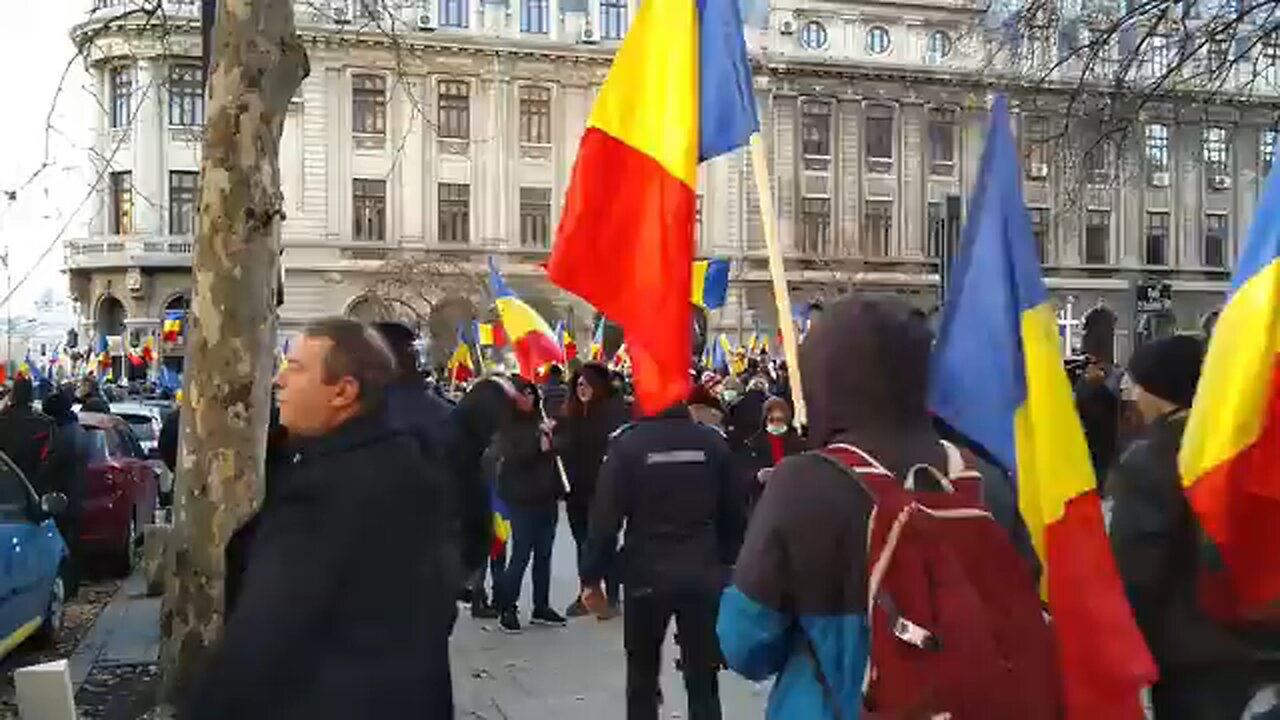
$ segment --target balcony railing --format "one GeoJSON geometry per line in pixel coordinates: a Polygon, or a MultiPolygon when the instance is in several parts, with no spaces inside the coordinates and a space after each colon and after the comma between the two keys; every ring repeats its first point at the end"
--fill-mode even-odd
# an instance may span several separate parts
{"type": "Polygon", "coordinates": [[[167,18],[196,18],[200,17],[201,0],[90,0],[89,5],[95,17],[110,17],[114,14],[118,14],[134,10],[143,11],[155,10],[164,14],[167,18]]]}
{"type": "Polygon", "coordinates": [[[69,269],[84,269],[118,267],[187,267],[191,265],[195,239],[189,235],[178,236],[101,236],[71,240],[66,243],[66,264],[69,269]]]}

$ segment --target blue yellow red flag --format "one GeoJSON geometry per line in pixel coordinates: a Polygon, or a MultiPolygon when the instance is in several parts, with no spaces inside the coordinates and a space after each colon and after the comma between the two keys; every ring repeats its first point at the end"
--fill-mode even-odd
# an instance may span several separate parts
{"type": "Polygon", "coordinates": [[[507,285],[497,267],[494,259],[489,257],[490,281],[502,326],[507,334],[515,352],[521,376],[531,381],[536,380],[538,369],[549,363],[564,363],[564,355],[554,332],[540,314],[516,295],[507,285]]]}
{"type": "Polygon", "coordinates": [[[726,303],[729,278],[730,262],[726,259],[710,259],[708,260],[694,260],[691,278],[691,301],[696,305],[709,310],[720,309],[726,303]]]}

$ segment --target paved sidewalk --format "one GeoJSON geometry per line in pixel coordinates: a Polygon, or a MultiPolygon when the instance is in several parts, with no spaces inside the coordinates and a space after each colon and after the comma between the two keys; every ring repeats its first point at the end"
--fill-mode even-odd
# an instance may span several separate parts
{"type": "Polygon", "coordinates": [[[160,636],[159,619],[161,598],[145,598],[145,583],[140,574],[135,573],[122,584],[118,592],[70,657],[70,670],[73,687],[78,691],[92,671],[123,665],[144,665],[158,663],[160,636]]]}

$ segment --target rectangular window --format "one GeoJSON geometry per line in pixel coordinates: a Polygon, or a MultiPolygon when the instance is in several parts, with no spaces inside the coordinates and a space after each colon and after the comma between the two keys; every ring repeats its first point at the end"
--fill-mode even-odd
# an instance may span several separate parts
{"type": "Polygon", "coordinates": [[[386,131],[386,81],[383,75],[352,75],[352,112],[354,133],[364,135],[384,135],[386,131]]]}
{"type": "Polygon", "coordinates": [[[1108,140],[1100,139],[1087,149],[1085,155],[1085,161],[1086,179],[1088,183],[1098,185],[1106,184],[1110,178],[1110,145],[1108,140]]]}
{"type": "Polygon", "coordinates": [[[464,184],[440,183],[439,188],[439,242],[447,244],[467,244],[470,239],[470,185],[464,184]]]}
{"type": "Polygon", "coordinates": [[[470,139],[470,108],[469,85],[464,81],[446,81],[439,82],[438,130],[440,138],[459,139],[470,139]]]}
{"type": "Polygon", "coordinates": [[[1206,127],[1203,132],[1203,148],[1205,171],[1208,177],[1223,177],[1229,175],[1229,147],[1228,132],[1225,127],[1206,127]]]}
{"type": "Polygon", "coordinates": [[[1169,212],[1148,212],[1144,254],[1144,264],[1154,266],[1165,266],[1169,264],[1168,252],[1169,230],[1169,212]]]}
{"type": "Polygon", "coordinates": [[[894,155],[894,108],[882,105],[871,105],[866,108],[865,128],[866,136],[865,149],[869,171],[874,172],[891,172],[894,155]]]}
{"type": "Polygon", "coordinates": [[[1273,165],[1276,146],[1277,137],[1280,136],[1280,132],[1273,128],[1262,130],[1260,142],[1260,157],[1261,171],[1264,178],[1270,174],[1273,165]]]}
{"type": "Polygon", "coordinates": [[[385,180],[357,179],[353,181],[353,237],[355,241],[380,242],[386,241],[386,184],[385,180]]]}
{"type": "Polygon", "coordinates": [[[110,173],[110,202],[109,235],[128,235],[134,233],[133,216],[133,193],[131,172],[125,171],[110,173]]]}
{"type": "Polygon", "coordinates": [[[547,145],[551,143],[551,89],[543,87],[526,85],[519,88],[519,107],[520,141],[524,144],[547,145]]]}
{"type": "Polygon", "coordinates": [[[1144,129],[1145,141],[1145,152],[1148,175],[1148,181],[1153,183],[1153,176],[1158,173],[1168,174],[1170,165],[1169,146],[1169,129],[1167,125],[1161,124],[1147,124],[1144,129]]]}
{"type": "Polygon", "coordinates": [[[626,0],[601,0],[600,5],[601,27],[601,35],[604,39],[617,40],[622,39],[627,30],[628,22],[628,13],[626,0]]]}
{"type": "Polygon", "coordinates": [[[521,187],[520,192],[520,238],[521,246],[527,248],[550,248],[551,211],[551,192],[550,188],[534,187],[521,187]]]}
{"type": "Polygon", "coordinates": [[[190,235],[195,233],[198,203],[198,172],[180,171],[172,171],[169,177],[169,231],[171,235],[190,235]]]}
{"type": "Polygon", "coordinates": [[[830,199],[821,197],[802,197],[800,225],[799,249],[801,253],[818,256],[826,256],[829,252],[831,209],[830,199]]]}
{"type": "Polygon", "coordinates": [[[1173,39],[1164,35],[1153,34],[1148,37],[1144,51],[1143,65],[1147,75],[1154,78],[1159,78],[1168,73],[1175,50],[1173,39]]]}
{"type": "Polygon", "coordinates": [[[946,244],[947,230],[944,204],[940,202],[929,202],[927,209],[927,249],[928,257],[934,259],[941,259],[943,255],[943,250],[946,244]]]}
{"type": "Polygon", "coordinates": [[[1226,262],[1228,235],[1228,227],[1227,216],[1223,214],[1206,214],[1205,221],[1203,260],[1205,266],[1215,268],[1226,268],[1226,262]]]}
{"type": "Polygon", "coordinates": [[[935,109],[930,111],[929,130],[930,156],[930,171],[932,175],[950,177],[954,176],[956,165],[957,125],[954,111],[947,109],[935,109]]]}
{"type": "Polygon", "coordinates": [[[441,0],[441,13],[440,24],[445,27],[465,28],[468,27],[468,0],[441,0]]]}
{"type": "Polygon", "coordinates": [[[127,128],[132,122],[132,67],[116,67],[109,70],[110,96],[111,102],[110,111],[111,129],[127,128]]]}
{"type": "Polygon", "coordinates": [[[1260,63],[1264,81],[1273,85],[1280,81],[1280,40],[1273,36],[1264,40],[1262,44],[1260,63]]]}
{"type": "Polygon", "coordinates": [[[549,0],[521,0],[521,32],[536,34],[548,34],[549,0]]]}
{"type": "Polygon", "coordinates": [[[1089,210],[1086,217],[1084,257],[1085,264],[1092,265],[1105,265],[1109,263],[1110,234],[1110,210],[1089,210]]]}
{"type": "Polygon", "coordinates": [[[867,255],[874,257],[886,257],[889,253],[892,224],[893,202],[886,200],[867,200],[865,203],[863,227],[863,234],[867,247],[867,255]]]}
{"type": "Polygon", "coordinates": [[[1209,40],[1206,51],[1206,61],[1208,66],[1207,71],[1212,75],[1225,71],[1229,61],[1229,56],[1231,43],[1229,39],[1219,38],[1214,38],[1209,40]]]}
{"type": "Polygon", "coordinates": [[[806,100],[801,102],[801,132],[802,152],[804,156],[831,157],[831,103],[813,100],[806,100]]]}
{"type": "Polygon", "coordinates": [[[1045,208],[1029,208],[1032,236],[1037,252],[1039,261],[1042,265],[1046,262],[1048,255],[1049,229],[1049,210],[1045,208]]]}
{"type": "Polygon", "coordinates": [[[1026,163],[1025,170],[1026,175],[1029,179],[1042,180],[1048,177],[1048,138],[1049,130],[1047,118],[1036,116],[1027,116],[1024,123],[1023,151],[1026,163]]]}
{"type": "Polygon", "coordinates": [[[169,101],[169,124],[173,127],[200,127],[204,125],[205,103],[204,74],[201,65],[175,65],[170,68],[168,93],[169,101]]]}

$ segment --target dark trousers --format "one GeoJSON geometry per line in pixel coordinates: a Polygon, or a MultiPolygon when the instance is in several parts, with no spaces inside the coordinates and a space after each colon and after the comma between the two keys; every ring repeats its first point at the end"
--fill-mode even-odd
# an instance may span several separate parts
{"type": "Polygon", "coordinates": [[[720,660],[716,630],[719,594],[712,592],[665,592],[646,589],[636,591],[628,587],[624,612],[624,641],[627,658],[627,720],[654,720],[658,719],[659,678],[662,660],[661,650],[671,618],[675,616],[677,641],[681,654],[681,665],[688,698],[687,719],[692,720],[719,720],[722,716],[718,687],[720,660]]]}
{"type": "Polygon", "coordinates": [[[473,603],[488,604],[489,595],[486,589],[486,576],[490,577],[493,590],[494,599],[497,598],[499,588],[504,576],[507,564],[506,558],[508,550],[504,547],[501,552],[496,554],[491,553],[489,558],[483,566],[474,572],[469,581],[469,585],[472,591],[473,603]]]}
{"type": "Polygon", "coordinates": [[[510,520],[512,525],[511,554],[500,585],[495,591],[497,605],[503,609],[514,608],[517,604],[525,572],[532,560],[533,605],[535,610],[550,608],[550,589],[551,561],[558,517],[557,507],[553,506],[547,509],[511,509],[510,520]]]}
{"type": "MultiPolygon", "coordinates": [[[[585,561],[588,550],[589,536],[589,524],[590,508],[589,501],[576,501],[572,498],[566,504],[566,511],[577,551],[577,561],[580,572],[585,561]]],[[[605,577],[606,592],[609,602],[616,605],[620,595],[620,584],[617,571],[615,554],[610,564],[611,566],[605,577]]]]}

